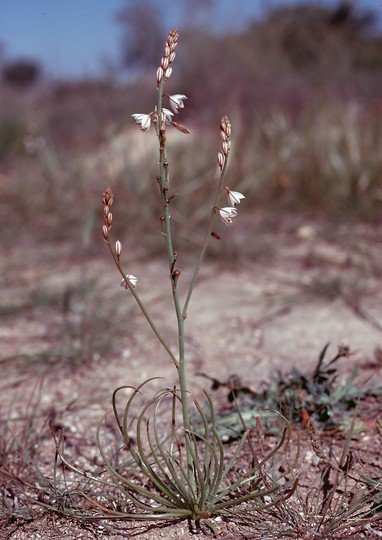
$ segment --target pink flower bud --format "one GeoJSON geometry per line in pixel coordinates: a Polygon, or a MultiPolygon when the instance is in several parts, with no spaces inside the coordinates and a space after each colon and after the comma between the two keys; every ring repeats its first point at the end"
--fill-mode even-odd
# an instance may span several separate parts
{"type": "Polygon", "coordinates": [[[115,250],[117,258],[119,259],[121,254],[122,248],[121,242],[118,240],[117,239],[115,246],[115,250]]]}
{"type": "Polygon", "coordinates": [[[156,80],[158,85],[159,85],[163,78],[163,69],[162,67],[158,67],[156,74],[156,80]]]}
{"type": "Polygon", "coordinates": [[[107,241],[108,239],[108,227],[105,225],[103,225],[102,229],[104,240],[107,241]]]}
{"type": "Polygon", "coordinates": [[[171,122],[171,125],[177,129],[179,131],[185,134],[190,134],[190,130],[184,126],[176,122],[171,122]]]}
{"type": "Polygon", "coordinates": [[[170,78],[172,71],[172,67],[168,67],[165,71],[165,78],[168,79],[170,78]]]}
{"type": "Polygon", "coordinates": [[[163,70],[166,70],[168,68],[169,64],[169,57],[162,57],[161,62],[161,68],[162,66],[163,70]]]}
{"type": "Polygon", "coordinates": [[[222,169],[224,165],[225,158],[222,152],[219,152],[217,158],[219,167],[221,168],[219,169],[222,169]]]}
{"type": "Polygon", "coordinates": [[[112,213],[110,211],[107,216],[107,223],[110,229],[112,223],[113,217],[112,213]]]}
{"type": "Polygon", "coordinates": [[[107,188],[103,193],[102,202],[104,206],[109,205],[107,206],[111,207],[113,203],[113,194],[110,188],[107,188]]]}

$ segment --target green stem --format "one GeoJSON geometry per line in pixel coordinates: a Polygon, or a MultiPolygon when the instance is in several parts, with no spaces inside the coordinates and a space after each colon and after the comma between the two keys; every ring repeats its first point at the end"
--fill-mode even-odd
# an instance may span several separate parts
{"type": "Polygon", "coordinates": [[[157,132],[159,143],[160,186],[163,199],[164,221],[164,233],[167,250],[174,305],[177,319],[179,355],[178,362],[178,376],[182,409],[182,413],[185,436],[187,462],[190,485],[194,486],[194,466],[192,457],[190,435],[191,430],[190,425],[188,391],[185,363],[185,349],[184,320],[182,313],[177,287],[178,276],[174,273],[177,260],[173,247],[171,231],[169,200],[168,195],[169,184],[168,167],[166,152],[166,125],[162,118],[163,81],[159,84],[158,103],[157,107],[158,117],[158,123],[157,132]]]}
{"type": "Polygon", "coordinates": [[[226,171],[228,162],[228,154],[220,175],[220,180],[217,192],[216,193],[214,203],[211,212],[211,216],[207,228],[203,243],[201,247],[199,255],[192,278],[190,284],[188,292],[184,305],[182,312],[182,318],[186,320],[188,306],[193,292],[208,245],[213,228],[215,220],[216,214],[216,210],[221,192],[223,188],[223,180],[225,176],[226,171]]]}
{"type": "Polygon", "coordinates": [[[157,328],[154,322],[147,311],[138,294],[133,286],[126,277],[126,274],[122,268],[119,260],[114,252],[112,248],[109,240],[105,240],[108,246],[115,263],[123,279],[125,280],[130,291],[136,301],[142,312],[158,339],[165,349],[174,363],[178,369],[178,362],[176,358],[157,328]]]}

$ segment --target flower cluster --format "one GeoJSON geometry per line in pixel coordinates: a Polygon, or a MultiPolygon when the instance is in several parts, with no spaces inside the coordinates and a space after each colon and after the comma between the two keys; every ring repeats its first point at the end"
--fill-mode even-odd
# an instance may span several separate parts
{"type": "Polygon", "coordinates": [[[221,208],[217,208],[219,213],[220,217],[225,224],[229,224],[232,223],[232,218],[237,216],[237,212],[236,205],[240,204],[241,199],[243,199],[246,197],[241,193],[236,191],[232,191],[226,186],[227,195],[227,199],[230,206],[221,208]]]}
{"type": "MultiPolygon", "coordinates": [[[[222,142],[222,146],[217,156],[218,166],[223,176],[224,172],[228,156],[231,146],[231,124],[229,119],[227,116],[223,116],[220,123],[220,134],[222,142]]],[[[230,206],[216,209],[219,213],[220,217],[225,224],[229,224],[232,223],[232,218],[237,216],[237,212],[236,205],[240,204],[241,199],[246,197],[241,193],[236,191],[232,191],[226,186],[228,205],[230,206]]]]}
{"type": "MultiPolygon", "coordinates": [[[[157,122],[157,114],[156,110],[148,114],[140,113],[131,114],[135,120],[136,124],[140,126],[141,131],[148,132],[151,126],[152,117],[157,122]]],[[[162,123],[172,123],[172,119],[173,113],[169,109],[162,107],[162,123]]]]}
{"type": "Polygon", "coordinates": [[[108,241],[109,233],[112,224],[113,216],[110,210],[113,203],[113,194],[110,188],[108,188],[103,192],[102,202],[103,206],[104,224],[102,230],[105,241],[108,241]]]}
{"type": "Polygon", "coordinates": [[[231,123],[228,117],[226,115],[222,117],[220,124],[220,134],[222,141],[222,146],[221,151],[218,152],[218,164],[221,171],[223,171],[226,162],[231,146],[231,123]]]}
{"type": "Polygon", "coordinates": [[[156,73],[156,77],[158,88],[163,79],[165,81],[171,76],[172,70],[172,64],[174,60],[176,55],[175,50],[179,37],[178,31],[174,27],[170,32],[167,37],[165,46],[164,53],[161,59],[161,64],[158,68],[156,73]]]}
{"type": "MultiPolygon", "coordinates": [[[[171,76],[172,70],[172,64],[176,55],[175,50],[179,36],[178,30],[174,29],[168,34],[163,55],[161,59],[161,64],[158,68],[156,74],[157,86],[161,92],[162,85],[171,76]]],[[[170,124],[181,132],[188,134],[189,130],[183,126],[173,121],[174,112],[178,113],[180,109],[184,109],[184,100],[188,98],[183,94],[176,94],[170,95],[164,94],[169,100],[169,104],[172,110],[164,107],[161,108],[161,125],[170,124]]],[[[132,115],[136,123],[143,132],[148,132],[153,121],[155,125],[158,121],[158,112],[156,108],[150,114],[140,113],[136,113],[132,115]]]]}
{"type": "MultiPolygon", "coordinates": [[[[111,189],[107,188],[103,193],[102,199],[103,209],[104,222],[102,230],[104,239],[111,249],[109,241],[109,231],[112,224],[113,216],[110,209],[113,203],[113,194],[111,189]]],[[[137,283],[137,278],[129,273],[122,281],[121,286],[128,288],[127,280],[134,288],[137,283]]],[[[115,260],[119,263],[122,250],[122,244],[118,239],[115,244],[115,260]]]]}

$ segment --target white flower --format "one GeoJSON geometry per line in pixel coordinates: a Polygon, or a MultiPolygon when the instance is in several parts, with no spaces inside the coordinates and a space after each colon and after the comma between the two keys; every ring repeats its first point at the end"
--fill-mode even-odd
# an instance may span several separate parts
{"type": "Polygon", "coordinates": [[[149,131],[151,124],[151,114],[147,114],[137,113],[138,114],[133,114],[132,116],[135,120],[136,124],[140,126],[140,129],[144,132],[145,132],[149,131]]]}
{"type": "Polygon", "coordinates": [[[128,274],[127,274],[125,279],[122,280],[120,285],[123,287],[127,289],[128,287],[127,280],[135,289],[138,279],[134,275],[128,274]]]}
{"type": "Polygon", "coordinates": [[[183,100],[184,100],[188,98],[184,95],[180,94],[176,94],[172,95],[169,95],[170,105],[174,112],[178,113],[180,108],[181,109],[185,107],[184,106],[183,100]]]}
{"type": "Polygon", "coordinates": [[[162,110],[162,118],[163,122],[171,122],[172,120],[173,112],[172,112],[168,109],[163,107],[162,110]]]}
{"type": "Polygon", "coordinates": [[[225,224],[229,224],[232,223],[232,218],[236,216],[237,215],[237,211],[235,208],[231,207],[223,207],[225,208],[220,208],[218,209],[220,216],[222,220],[225,224]]]}
{"type": "Polygon", "coordinates": [[[227,192],[227,196],[228,202],[231,206],[236,206],[234,205],[240,204],[241,199],[244,199],[245,197],[242,193],[235,191],[231,191],[227,186],[226,188],[227,192]]]}

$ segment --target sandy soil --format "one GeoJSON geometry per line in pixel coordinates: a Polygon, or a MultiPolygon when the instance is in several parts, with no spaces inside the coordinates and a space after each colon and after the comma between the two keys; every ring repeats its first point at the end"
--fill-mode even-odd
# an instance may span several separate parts
{"type": "MultiPolygon", "coordinates": [[[[381,363],[378,348],[382,348],[381,286],[380,281],[382,271],[381,228],[360,225],[350,226],[312,223],[290,216],[279,218],[263,216],[254,220],[248,217],[244,227],[235,235],[228,228],[223,240],[212,245],[211,255],[203,269],[186,320],[189,377],[193,395],[199,396],[207,381],[196,374],[202,372],[223,380],[234,374],[256,389],[279,370],[287,372],[293,365],[309,371],[323,347],[328,342],[333,351],[342,343],[348,344],[352,353],[343,367],[344,376],[359,365],[361,377],[381,380],[381,363]]],[[[65,426],[67,437],[80,446],[85,439],[87,451],[93,447],[96,427],[104,412],[109,410],[112,390],[122,384],[136,384],[151,376],[163,377],[166,388],[176,382],[175,370],[128,292],[119,287],[118,274],[101,241],[98,246],[86,250],[67,242],[54,247],[49,243],[35,247],[31,239],[25,239],[21,245],[3,246],[1,260],[0,338],[1,342],[1,397],[3,418],[14,419],[27,413],[34,405],[52,418],[56,427],[65,426]]],[[[82,523],[41,510],[35,510],[32,517],[7,521],[0,535],[3,539],[108,538],[190,538],[187,524],[119,524],[123,531],[110,533],[103,525],[82,523]]],[[[150,259],[141,253],[129,254],[127,271],[139,277],[139,293],[171,346],[176,346],[175,322],[168,288],[166,264],[160,259],[150,259]]],[[[54,449],[47,422],[40,422],[41,437],[40,467],[51,476],[54,449]]],[[[255,538],[255,531],[238,520],[220,524],[222,538],[255,538]]],[[[193,253],[180,254],[179,291],[184,292],[192,271],[193,253]]],[[[12,494],[6,492],[6,482],[2,477],[4,498],[11,504],[12,494]]]]}

